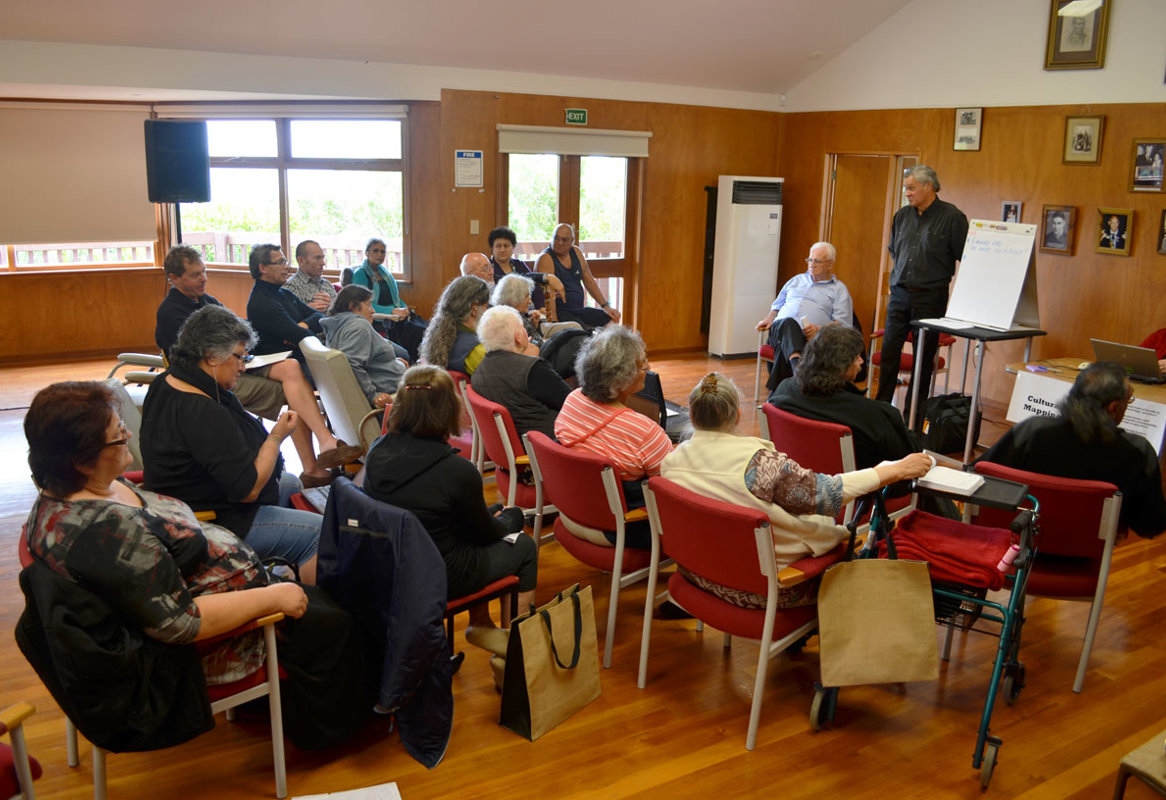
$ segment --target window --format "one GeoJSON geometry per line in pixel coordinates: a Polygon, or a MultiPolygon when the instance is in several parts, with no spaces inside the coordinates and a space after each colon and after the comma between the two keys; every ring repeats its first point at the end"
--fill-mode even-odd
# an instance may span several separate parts
{"type": "Polygon", "coordinates": [[[406,231],[402,121],[394,119],[281,119],[207,120],[211,168],[211,202],[178,204],[176,213],[180,241],[200,249],[209,264],[246,267],[251,246],[264,242],[280,243],[290,260],[298,242],[314,238],[325,251],[328,275],[361,264],[366,241],[375,235],[386,240],[390,252],[385,264],[404,282],[410,278],[406,231]]]}
{"type": "Polygon", "coordinates": [[[80,267],[152,266],[154,262],[154,242],[137,241],[131,242],[54,243],[36,244],[0,245],[0,270],[45,269],[74,269],[80,267]]]}
{"type": "MultiPolygon", "coordinates": [[[[638,160],[620,156],[578,156],[551,154],[507,153],[505,157],[505,193],[509,225],[519,238],[515,256],[532,264],[549,244],[556,224],[566,222],[573,225],[577,232],[575,244],[582,250],[602,291],[611,304],[626,313],[623,302],[626,273],[626,248],[630,174],[638,160]]],[[[596,305],[588,295],[586,304],[596,305]]]]}

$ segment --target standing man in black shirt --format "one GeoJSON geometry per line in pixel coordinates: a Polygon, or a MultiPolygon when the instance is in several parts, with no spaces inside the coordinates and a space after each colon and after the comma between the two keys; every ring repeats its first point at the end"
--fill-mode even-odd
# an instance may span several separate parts
{"type": "MultiPolygon", "coordinates": [[[[947,308],[949,285],[961,259],[969,226],[967,218],[956,206],[938,199],[940,183],[936,172],[928,166],[916,165],[905,173],[904,188],[909,203],[894,215],[888,249],[894,261],[891,277],[877,399],[888,403],[892,401],[897,382],[902,348],[913,320],[943,317],[947,308]]],[[[920,401],[925,400],[931,380],[938,339],[936,332],[929,331],[923,337],[923,347],[917,340],[913,351],[922,359],[920,401]]],[[[909,409],[915,388],[914,375],[908,388],[904,409],[909,409]]],[[[921,426],[923,416],[920,412],[916,419],[917,427],[921,426]]]]}

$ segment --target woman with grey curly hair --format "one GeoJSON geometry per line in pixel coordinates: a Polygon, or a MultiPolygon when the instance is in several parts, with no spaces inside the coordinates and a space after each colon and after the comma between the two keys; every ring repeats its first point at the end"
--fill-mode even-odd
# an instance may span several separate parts
{"type": "Polygon", "coordinates": [[[289,508],[290,496],[302,487],[299,480],[284,471],[280,445],[300,423],[296,411],[283,412],[270,432],[243,408],[231,390],[250,359],[249,350],[257,339],[249,324],[221,306],[208,306],[193,313],[183,326],[171,354],[171,367],[151,384],[143,408],[141,440],[145,489],[180,499],[196,511],[213,512],[213,520],[242,538],[262,558],[280,557],[298,565],[300,580],[314,584],[321,516],[289,508]]]}
{"type": "MultiPolygon", "coordinates": [[[[624,326],[611,324],[594,334],[582,347],[576,361],[576,371],[580,386],[568,396],[555,422],[555,437],[566,447],[579,448],[602,457],[610,463],[624,484],[624,493],[629,507],[644,505],[639,481],[659,473],[661,463],[672,450],[671,443],[661,425],[625,405],[628,399],[643,388],[649,365],[643,343],[638,333],[624,326]]],[[[634,535],[630,526],[627,531],[627,545],[635,547],[651,547],[647,529],[634,535]]]]}
{"type": "Polygon", "coordinates": [[[488,285],[476,276],[469,275],[456,278],[446,287],[437,303],[420,348],[420,356],[426,363],[471,375],[486,353],[476,334],[477,323],[490,304],[490,293],[488,285]]]}

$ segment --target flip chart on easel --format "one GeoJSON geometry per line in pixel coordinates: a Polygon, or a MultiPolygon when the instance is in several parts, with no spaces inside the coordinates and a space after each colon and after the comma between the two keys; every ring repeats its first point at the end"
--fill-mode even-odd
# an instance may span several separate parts
{"type": "Polygon", "coordinates": [[[1037,225],[971,220],[961,262],[945,317],[988,327],[1006,330],[1019,326],[1039,327],[1039,317],[1037,305],[1035,265],[1033,255],[1037,225]]]}

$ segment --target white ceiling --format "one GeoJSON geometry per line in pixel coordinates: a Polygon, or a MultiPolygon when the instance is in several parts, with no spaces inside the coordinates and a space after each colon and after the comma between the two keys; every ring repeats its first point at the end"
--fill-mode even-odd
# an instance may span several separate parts
{"type": "MultiPolygon", "coordinates": [[[[545,0],[430,0],[182,0],[1,0],[0,39],[332,59],[503,71],[662,84],[778,95],[784,93],[910,2],[906,0],[594,0],[569,5],[545,0]]],[[[46,95],[48,88],[5,83],[0,75],[0,93],[9,96],[60,96],[60,87],[46,95]]],[[[125,93],[77,87],[76,95],[122,97],[125,93]]]]}

